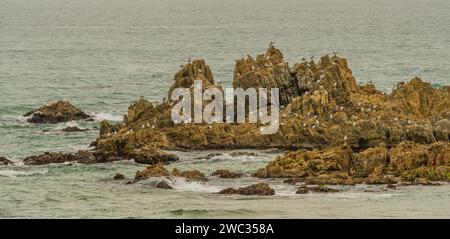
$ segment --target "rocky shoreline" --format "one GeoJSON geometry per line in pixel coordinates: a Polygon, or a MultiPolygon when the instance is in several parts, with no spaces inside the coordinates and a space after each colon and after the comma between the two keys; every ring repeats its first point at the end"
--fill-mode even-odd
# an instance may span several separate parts
{"type": "MultiPolygon", "coordinates": [[[[390,94],[377,90],[373,84],[358,85],[344,57],[325,55],[318,62],[302,61],[290,67],[279,50],[271,45],[265,53],[254,57],[249,56],[236,61],[232,88],[280,88],[280,127],[278,133],[266,135],[260,133],[261,124],[173,124],[170,111],[175,102],[171,100],[171,92],[178,87],[193,88],[194,80],[202,80],[203,90],[214,87],[223,90],[223,86],[215,82],[212,71],[204,60],[196,60],[183,66],[175,75],[167,97],[160,104],[152,103],[142,98],[130,105],[121,125],[101,121],[99,137],[91,144],[95,149],[73,153],[55,153],[49,152],[24,159],[24,165],[39,165],[53,163],[75,162],[83,164],[101,163],[133,159],[136,163],[149,164],[148,168],[137,172],[134,182],[153,177],[177,176],[196,181],[208,180],[203,174],[195,170],[168,172],[162,165],[178,160],[178,156],[163,150],[248,149],[275,148],[289,150],[252,175],[261,178],[287,178],[286,183],[294,184],[299,183],[319,185],[391,184],[402,182],[427,185],[434,181],[450,181],[450,85],[436,89],[416,76],[409,83],[399,82],[390,94]]],[[[29,123],[55,123],[76,120],[93,120],[90,116],[66,101],[59,101],[26,114],[29,123]]],[[[237,189],[229,188],[219,193],[228,194],[249,194],[272,195],[272,190],[266,185],[259,184],[237,189]]],[[[245,175],[218,169],[213,175],[223,178],[239,178],[245,175]]],[[[310,188],[302,186],[297,193],[305,193],[310,191],[333,192],[322,186],[310,188]]],[[[161,181],[160,188],[171,188],[168,184],[161,181]]],[[[0,159],[0,164],[8,164],[7,160],[0,159]]],[[[80,129],[69,129],[69,133],[80,129]]]]}

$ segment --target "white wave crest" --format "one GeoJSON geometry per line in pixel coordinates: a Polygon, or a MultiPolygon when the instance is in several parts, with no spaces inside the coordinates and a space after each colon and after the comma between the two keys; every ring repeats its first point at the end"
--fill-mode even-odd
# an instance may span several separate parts
{"type": "Polygon", "coordinates": [[[98,113],[94,112],[90,114],[93,115],[95,120],[98,121],[108,120],[107,121],[119,122],[123,120],[123,114],[107,112],[102,112],[98,113]]]}
{"type": "Polygon", "coordinates": [[[48,171],[48,169],[38,170],[26,171],[22,171],[9,169],[7,170],[0,170],[0,177],[21,177],[30,176],[41,175],[45,175],[48,171]]]}

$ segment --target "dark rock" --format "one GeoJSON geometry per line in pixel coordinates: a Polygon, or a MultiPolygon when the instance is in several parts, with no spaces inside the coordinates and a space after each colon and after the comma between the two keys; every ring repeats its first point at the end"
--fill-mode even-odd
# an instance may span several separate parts
{"type": "Polygon", "coordinates": [[[146,149],[148,148],[144,149],[137,150],[128,155],[129,158],[133,158],[136,163],[145,164],[155,164],[159,163],[168,164],[169,162],[176,161],[179,159],[177,155],[173,154],[169,154],[161,150],[152,148],[153,149],[146,149]]]}
{"type": "Polygon", "coordinates": [[[113,178],[113,180],[123,180],[127,178],[123,175],[123,174],[117,173],[113,178]]]}
{"type": "Polygon", "coordinates": [[[305,194],[309,192],[327,193],[339,192],[339,190],[331,188],[321,185],[313,187],[311,187],[303,186],[299,187],[296,193],[299,194],[305,194]]]}
{"type": "Polygon", "coordinates": [[[3,157],[0,157],[0,165],[8,165],[13,164],[13,162],[3,157]]]}
{"type": "Polygon", "coordinates": [[[274,195],[275,191],[271,188],[269,186],[267,183],[256,183],[258,184],[251,185],[247,187],[242,187],[237,189],[229,188],[223,190],[218,193],[220,194],[232,194],[251,195],[274,195]]]}
{"type": "Polygon", "coordinates": [[[245,174],[232,172],[228,170],[217,170],[211,174],[214,176],[217,176],[221,178],[239,178],[243,177],[243,175],[245,174]]]}
{"type": "Polygon", "coordinates": [[[166,189],[173,189],[168,183],[166,180],[161,180],[156,186],[157,188],[166,189]]]}
{"type": "Polygon", "coordinates": [[[234,153],[233,151],[230,155],[233,157],[246,156],[257,156],[257,153],[255,152],[245,152],[235,151],[234,153]]]}

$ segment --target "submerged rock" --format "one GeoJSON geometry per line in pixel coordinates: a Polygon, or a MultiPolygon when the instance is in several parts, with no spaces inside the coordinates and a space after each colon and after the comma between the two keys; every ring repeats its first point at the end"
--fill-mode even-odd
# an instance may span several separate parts
{"type": "Polygon", "coordinates": [[[258,184],[251,185],[247,187],[243,187],[236,189],[232,188],[228,188],[223,190],[218,193],[221,194],[232,194],[251,195],[274,195],[275,191],[266,183],[256,183],[258,184]]]}
{"type": "Polygon", "coordinates": [[[123,180],[127,178],[123,175],[123,174],[117,173],[113,178],[113,180],[123,180]]]}
{"type": "Polygon", "coordinates": [[[88,129],[81,129],[76,126],[72,126],[74,127],[67,127],[61,130],[64,132],[82,132],[90,130],[88,129]]]}
{"type": "Polygon", "coordinates": [[[161,180],[156,186],[157,188],[166,189],[173,189],[166,180],[161,180]]]}
{"type": "Polygon", "coordinates": [[[0,157],[0,166],[3,165],[9,165],[13,164],[13,162],[6,158],[2,157],[0,157]]]}
{"type": "Polygon", "coordinates": [[[331,188],[321,185],[317,186],[311,187],[304,186],[300,186],[296,192],[296,194],[306,194],[310,192],[325,193],[330,193],[339,192],[339,190],[331,188]]]}
{"type": "Polygon", "coordinates": [[[36,110],[30,112],[24,115],[26,117],[32,116],[27,121],[31,123],[49,123],[53,124],[62,122],[66,122],[76,120],[85,120],[92,119],[92,117],[73,105],[69,102],[60,100],[56,102],[49,105],[44,106],[36,110]]]}
{"type": "Polygon", "coordinates": [[[244,176],[244,175],[245,174],[232,172],[228,170],[217,170],[211,174],[214,176],[217,176],[221,178],[240,178],[244,176]]]}

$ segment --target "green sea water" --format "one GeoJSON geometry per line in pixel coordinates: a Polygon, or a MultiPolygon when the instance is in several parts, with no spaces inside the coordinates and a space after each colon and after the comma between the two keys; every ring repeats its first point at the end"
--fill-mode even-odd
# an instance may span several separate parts
{"type": "MultiPolygon", "coordinates": [[[[251,197],[214,195],[224,187],[249,185],[260,180],[252,178],[222,180],[214,177],[207,183],[188,183],[176,178],[172,183],[176,190],[154,189],[152,180],[132,185],[110,179],[119,171],[130,178],[144,166],[128,162],[97,165],[54,165],[34,167],[23,166],[21,162],[24,157],[49,151],[71,152],[86,148],[97,137],[99,122],[104,119],[119,122],[131,102],[142,96],[153,101],[161,100],[165,96],[174,74],[190,58],[204,58],[211,67],[216,80],[231,87],[235,59],[264,52],[269,41],[274,40],[292,66],[303,57],[319,56],[336,51],[347,59],[359,83],[371,81],[380,89],[389,92],[398,81],[406,81],[417,75],[437,87],[450,83],[450,24],[450,2],[446,0],[377,0],[283,0],[279,1],[257,0],[242,1],[176,0],[161,1],[149,0],[96,0],[0,0],[0,155],[13,160],[16,166],[0,167],[0,217],[91,217],[167,217],[171,218],[236,217],[450,217],[450,186],[430,187],[404,187],[397,190],[384,191],[383,186],[375,187],[363,186],[343,188],[343,192],[329,195],[295,195],[295,188],[276,180],[267,180],[278,194],[273,197],[251,197]],[[64,98],[96,117],[94,122],[71,122],[53,125],[31,125],[21,115],[42,105],[64,98]],[[79,133],[62,133],[61,128],[75,126],[91,130],[79,133]]],[[[194,168],[209,174],[216,169],[223,168],[250,173],[263,166],[281,152],[268,150],[260,152],[255,156],[231,157],[228,151],[214,151],[224,154],[208,160],[201,156],[212,152],[177,152],[182,160],[169,166],[183,169],[194,168]]]]}

